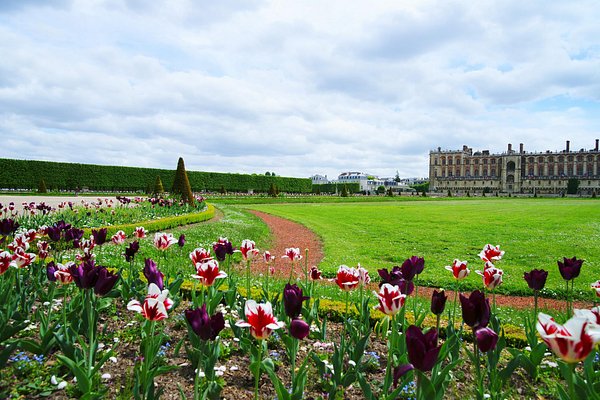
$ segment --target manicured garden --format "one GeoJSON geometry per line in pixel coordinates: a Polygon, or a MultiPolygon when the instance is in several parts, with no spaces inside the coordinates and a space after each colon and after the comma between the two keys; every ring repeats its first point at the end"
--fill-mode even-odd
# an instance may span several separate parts
{"type": "Polygon", "coordinates": [[[82,227],[76,217],[91,210],[70,208],[26,216],[4,213],[0,226],[0,310],[0,398],[173,398],[384,399],[407,398],[598,398],[600,391],[599,367],[600,315],[598,309],[573,311],[573,298],[592,299],[598,255],[598,224],[592,219],[599,207],[595,201],[488,199],[461,201],[262,205],[252,207],[302,222],[322,237],[326,258],[316,267],[306,252],[292,244],[279,255],[268,252],[274,241],[262,220],[238,207],[222,204],[214,221],[201,223],[191,217],[214,209],[200,204],[157,219],[141,213],[139,223],[130,224],[129,202],[97,209],[123,208],[123,215],[115,210],[109,229],[105,220],[90,220],[82,227]],[[526,310],[498,309],[494,300],[498,292],[548,296],[556,292],[568,299],[564,310],[526,310]],[[455,290],[451,295],[437,290],[427,299],[417,296],[423,284],[455,290]],[[190,218],[188,227],[160,223],[175,218],[190,218]],[[292,273],[286,277],[271,270],[284,267],[292,273]],[[267,269],[256,269],[259,258],[267,269]]]}

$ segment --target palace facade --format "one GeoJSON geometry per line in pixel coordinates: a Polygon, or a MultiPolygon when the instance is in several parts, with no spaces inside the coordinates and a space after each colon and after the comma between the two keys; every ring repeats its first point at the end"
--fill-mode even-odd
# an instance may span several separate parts
{"type": "Polygon", "coordinates": [[[570,150],[570,141],[566,141],[566,149],[556,152],[526,152],[522,143],[517,151],[513,149],[511,143],[505,152],[498,154],[492,154],[487,150],[473,152],[472,148],[465,146],[460,150],[443,150],[439,148],[430,152],[429,179],[430,177],[430,192],[472,193],[483,192],[493,193],[558,194],[566,193],[569,179],[578,179],[578,193],[583,195],[600,194],[600,163],[599,140],[595,139],[595,148],[589,150],[583,149],[576,151],[570,150]]]}

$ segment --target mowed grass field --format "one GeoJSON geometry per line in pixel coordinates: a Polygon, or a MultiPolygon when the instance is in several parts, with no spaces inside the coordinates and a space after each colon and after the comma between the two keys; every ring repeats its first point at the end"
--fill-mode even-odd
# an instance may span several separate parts
{"type": "Polygon", "coordinates": [[[542,268],[550,271],[544,296],[564,296],[565,284],[558,271],[557,260],[575,256],[585,260],[580,277],[574,281],[577,298],[592,300],[595,296],[589,285],[600,278],[600,202],[593,199],[545,199],[487,198],[474,200],[365,203],[252,205],[248,207],[299,222],[310,228],[323,239],[325,257],[320,265],[327,276],[333,276],[340,264],[354,266],[358,263],[370,270],[372,277],[377,277],[377,269],[399,265],[412,254],[426,258],[425,270],[420,279],[429,286],[452,288],[455,283],[452,274],[443,268],[457,258],[468,261],[472,274],[462,282],[462,289],[482,288],[481,277],[474,272],[483,269],[483,264],[477,255],[486,243],[499,244],[506,254],[496,265],[504,270],[504,284],[498,289],[498,293],[531,294],[522,274],[534,268],[542,268]]]}

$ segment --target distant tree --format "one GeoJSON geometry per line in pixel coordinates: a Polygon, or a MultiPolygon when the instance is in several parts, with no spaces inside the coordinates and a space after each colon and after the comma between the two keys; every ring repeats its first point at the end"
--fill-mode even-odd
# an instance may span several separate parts
{"type": "Polygon", "coordinates": [[[344,183],[344,185],[341,192],[341,197],[348,197],[349,195],[349,193],[346,185],[344,183]]]}
{"type": "Polygon", "coordinates": [[[277,175],[273,172],[271,172],[271,176],[275,177],[277,175]]]}
{"type": "Polygon", "coordinates": [[[592,193],[592,198],[596,198],[597,197],[595,188],[592,193]]]}
{"type": "Polygon", "coordinates": [[[447,195],[447,197],[452,197],[452,194],[450,190],[448,190],[447,195]]]}
{"type": "Polygon", "coordinates": [[[390,187],[387,192],[387,196],[392,197],[394,197],[394,192],[393,192],[391,187],[390,187]]]}
{"type": "Polygon", "coordinates": [[[46,184],[44,179],[42,178],[39,183],[38,189],[38,193],[47,193],[47,189],[46,184]]]}
{"type": "Polygon", "coordinates": [[[219,191],[221,194],[226,194],[226,190],[224,186],[225,185],[221,185],[221,187],[219,191]]]}
{"type": "Polygon", "coordinates": [[[153,186],[151,182],[147,182],[149,183],[146,185],[145,193],[148,195],[152,194],[153,192],[153,186]]]}
{"type": "Polygon", "coordinates": [[[401,182],[401,178],[400,178],[398,170],[397,169],[396,174],[394,180],[396,182],[401,182]]]}
{"type": "Polygon", "coordinates": [[[188,204],[193,204],[195,200],[192,192],[187,173],[185,167],[183,157],[179,157],[178,163],[173,185],[172,192],[173,194],[181,196],[182,201],[188,204]]]}
{"type": "Polygon", "coordinates": [[[271,174],[268,170],[265,174],[265,176],[271,176],[271,174]]]}
{"type": "Polygon", "coordinates": [[[315,194],[319,195],[320,193],[321,195],[320,185],[316,185],[315,190],[315,194]]]}
{"type": "Polygon", "coordinates": [[[384,194],[385,192],[385,188],[383,185],[381,187],[380,185],[377,189],[377,193],[380,194],[384,194]]]}
{"type": "Polygon", "coordinates": [[[158,195],[164,193],[164,187],[161,179],[159,175],[157,175],[154,186],[153,194],[158,195]]]}
{"type": "Polygon", "coordinates": [[[466,194],[467,197],[471,197],[470,192],[471,191],[467,191],[466,194]]]}
{"type": "Polygon", "coordinates": [[[273,197],[277,197],[278,192],[275,184],[273,183],[272,182],[268,191],[269,196],[273,197]]]}
{"type": "Polygon", "coordinates": [[[422,192],[422,197],[427,197],[427,195],[425,191],[422,192]]]}
{"type": "Polygon", "coordinates": [[[567,187],[567,194],[577,194],[580,182],[579,180],[575,178],[572,178],[568,180],[567,187]]]}

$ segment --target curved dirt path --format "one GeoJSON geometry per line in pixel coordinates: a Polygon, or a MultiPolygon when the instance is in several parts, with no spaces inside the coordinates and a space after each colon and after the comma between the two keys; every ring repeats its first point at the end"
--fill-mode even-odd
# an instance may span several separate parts
{"type": "MultiPolygon", "coordinates": [[[[285,278],[289,277],[291,264],[289,260],[280,258],[285,252],[285,248],[292,247],[299,247],[304,258],[305,249],[309,249],[308,267],[319,264],[323,257],[323,249],[321,240],[314,232],[302,225],[292,221],[263,212],[252,210],[247,210],[262,219],[268,226],[272,234],[273,242],[269,251],[276,257],[275,276],[285,278]]],[[[496,306],[510,306],[518,309],[533,308],[534,304],[534,296],[518,296],[496,295],[496,306]]],[[[537,302],[540,309],[564,311],[566,307],[566,301],[540,297],[537,302]]],[[[419,296],[425,298],[431,298],[434,288],[426,287],[419,287],[419,296]]],[[[303,258],[299,264],[294,266],[294,276],[301,276],[305,260],[303,258]]],[[[266,265],[262,260],[254,262],[253,266],[261,273],[265,273],[266,265]]],[[[591,308],[594,304],[590,302],[575,301],[574,308],[591,308]]],[[[446,290],[450,302],[454,297],[454,291],[446,290]]],[[[373,290],[377,290],[377,283],[371,284],[373,290]]],[[[371,276],[372,280],[378,281],[379,276],[371,276]]]]}

